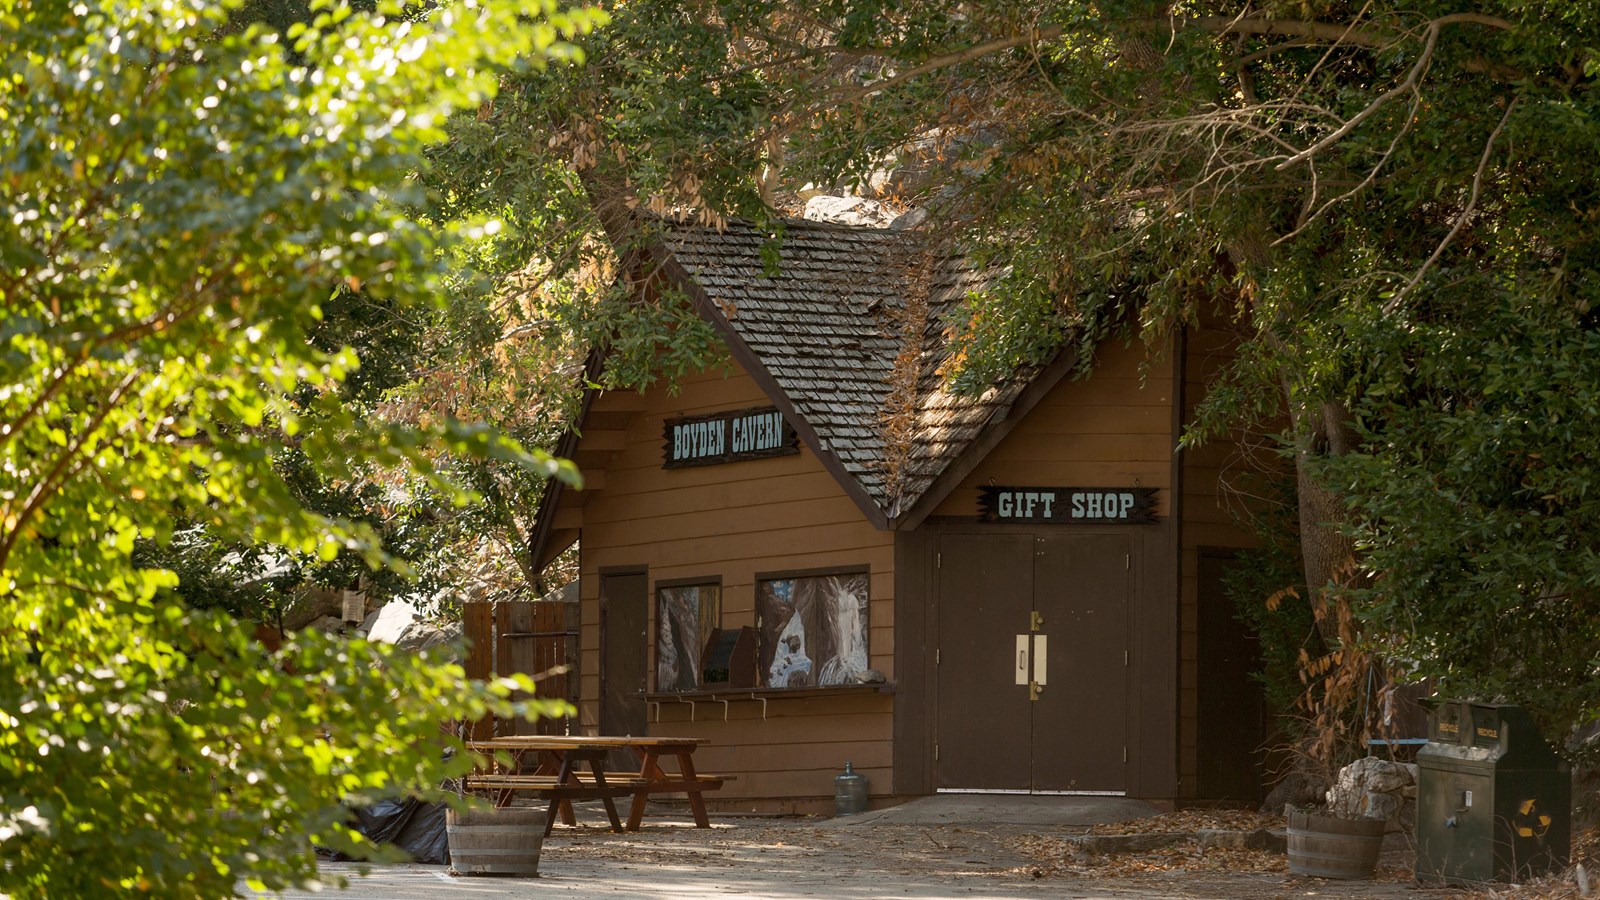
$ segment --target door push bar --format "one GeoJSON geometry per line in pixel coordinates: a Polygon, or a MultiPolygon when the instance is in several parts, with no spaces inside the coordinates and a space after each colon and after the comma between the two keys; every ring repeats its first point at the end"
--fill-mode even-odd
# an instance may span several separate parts
{"type": "Polygon", "coordinates": [[[1035,701],[1039,700],[1039,695],[1047,684],[1048,636],[1044,634],[1017,634],[1016,638],[1015,683],[1020,686],[1025,685],[1029,688],[1029,700],[1035,701]]]}

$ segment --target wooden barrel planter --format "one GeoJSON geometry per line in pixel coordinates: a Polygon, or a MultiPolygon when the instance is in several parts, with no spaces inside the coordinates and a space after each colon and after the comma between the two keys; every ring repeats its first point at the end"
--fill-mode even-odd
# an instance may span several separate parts
{"type": "Polygon", "coordinates": [[[501,875],[536,876],[544,836],[546,810],[530,808],[505,808],[459,813],[452,809],[447,810],[447,841],[453,872],[464,875],[501,875]]]}
{"type": "Polygon", "coordinates": [[[1384,835],[1386,823],[1384,819],[1367,817],[1355,820],[1340,818],[1289,808],[1287,812],[1287,848],[1290,871],[1294,874],[1339,879],[1367,879],[1374,874],[1384,835]]]}

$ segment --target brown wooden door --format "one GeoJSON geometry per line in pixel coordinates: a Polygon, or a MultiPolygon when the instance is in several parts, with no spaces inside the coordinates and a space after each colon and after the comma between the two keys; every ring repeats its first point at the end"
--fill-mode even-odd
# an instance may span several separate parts
{"type": "Polygon", "coordinates": [[[1224,578],[1233,556],[1203,551],[1198,556],[1197,615],[1197,798],[1255,802],[1263,799],[1265,780],[1266,711],[1262,686],[1253,676],[1260,668],[1259,644],[1246,626],[1239,621],[1234,602],[1227,593],[1224,578]]]}
{"type": "Polygon", "coordinates": [[[1062,534],[994,533],[943,535],[940,540],[936,577],[939,637],[936,691],[935,787],[946,790],[1116,793],[1125,791],[1127,766],[1129,539],[1119,534],[1062,534]],[[1031,701],[1029,683],[1041,673],[1047,682],[1031,701]],[[1029,654],[1020,676],[1018,653],[1029,654]]]}
{"type": "Polygon", "coordinates": [[[646,674],[648,589],[646,572],[601,575],[601,699],[599,715],[600,733],[606,735],[643,735],[647,734],[646,674]]]}
{"type": "Polygon", "coordinates": [[[1127,788],[1128,608],[1130,565],[1128,538],[1117,534],[1044,535],[1036,539],[1034,566],[1034,605],[1040,619],[1039,632],[1047,637],[1044,663],[1047,682],[1032,705],[1033,790],[1042,791],[1123,792],[1127,788]]]}
{"type": "Polygon", "coordinates": [[[938,549],[938,646],[935,787],[949,789],[1029,791],[1030,787],[1031,725],[1027,689],[1014,684],[1013,645],[1031,604],[1033,537],[1025,534],[943,535],[938,549]]]}

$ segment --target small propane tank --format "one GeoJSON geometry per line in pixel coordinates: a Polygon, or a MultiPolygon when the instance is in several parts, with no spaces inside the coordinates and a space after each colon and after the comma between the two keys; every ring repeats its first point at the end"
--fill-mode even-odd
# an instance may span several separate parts
{"type": "Polygon", "coordinates": [[[847,761],[843,773],[835,777],[835,792],[836,816],[844,816],[856,814],[866,810],[868,803],[868,791],[866,778],[853,770],[852,764],[847,761]]]}

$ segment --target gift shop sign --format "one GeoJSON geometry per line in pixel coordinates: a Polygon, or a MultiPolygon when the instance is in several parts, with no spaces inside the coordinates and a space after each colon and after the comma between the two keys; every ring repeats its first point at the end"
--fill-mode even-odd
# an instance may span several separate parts
{"type": "Polygon", "coordinates": [[[1091,488],[1087,487],[1015,487],[985,486],[980,489],[980,507],[982,520],[992,522],[1015,522],[1068,525],[1075,524],[1153,524],[1157,489],[1134,487],[1091,488]]]}
{"type": "Polygon", "coordinates": [[[669,419],[664,422],[664,469],[720,464],[744,460],[799,454],[799,441],[796,432],[776,407],[761,407],[706,415],[669,419]]]}

